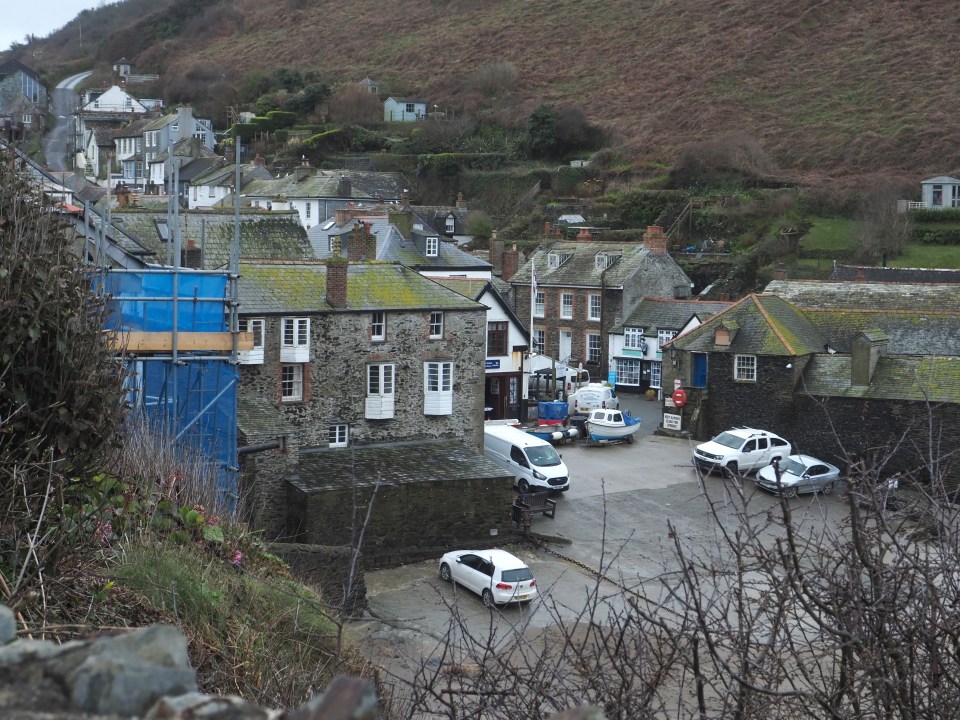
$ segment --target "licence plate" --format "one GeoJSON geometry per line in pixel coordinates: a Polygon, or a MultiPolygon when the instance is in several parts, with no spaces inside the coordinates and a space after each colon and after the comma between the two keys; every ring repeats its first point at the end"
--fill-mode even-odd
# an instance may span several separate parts
{"type": "Polygon", "coordinates": [[[528,598],[530,596],[526,594],[523,595],[518,595],[517,598],[519,600],[524,600],[528,598]]]}

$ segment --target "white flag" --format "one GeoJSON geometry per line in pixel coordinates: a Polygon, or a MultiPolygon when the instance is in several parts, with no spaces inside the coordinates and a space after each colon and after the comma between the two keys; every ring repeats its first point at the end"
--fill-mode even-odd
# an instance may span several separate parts
{"type": "Polygon", "coordinates": [[[535,265],[532,261],[531,264],[531,315],[533,315],[533,309],[536,302],[537,290],[537,279],[535,265]]]}

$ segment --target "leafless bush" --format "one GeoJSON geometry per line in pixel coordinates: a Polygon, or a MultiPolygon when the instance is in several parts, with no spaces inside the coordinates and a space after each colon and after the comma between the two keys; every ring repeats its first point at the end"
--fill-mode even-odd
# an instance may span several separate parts
{"type": "Polygon", "coordinates": [[[775,172],[775,164],[759,141],[748,135],[734,133],[716,137],[685,148],[671,171],[671,183],[677,187],[685,187],[701,183],[709,185],[723,185],[728,176],[751,179],[761,179],[769,177],[775,172]]]}
{"type": "Polygon", "coordinates": [[[353,124],[370,125],[383,121],[383,111],[381,103],[377,96],[356,83],[349,83],[341,86],[333,92],[329,102],[329,117],[332,122],[339,124],[353,124]]]}
{"type": "Polygon", "coordinates": [[[858,261],[870,263],[879,260],[885,262],[888,258],[901,254],[910,232],[910,222],[908,214],[898,212],[897,202],[900,198],[907,197],[913,188],[896,179],[880,175],[868,177],[864,184],[864,191],[860,199],[858,217],[856,257],[858,261]]]}
{"type": "Polygon", "coordinates": [[[518,79],[518,71],[511,63],[502,62],[486,65],[474,71],[464,78],[463,89],[467,92],[478,92],[489,98],[495,98],[512,89],[518,79]]]}

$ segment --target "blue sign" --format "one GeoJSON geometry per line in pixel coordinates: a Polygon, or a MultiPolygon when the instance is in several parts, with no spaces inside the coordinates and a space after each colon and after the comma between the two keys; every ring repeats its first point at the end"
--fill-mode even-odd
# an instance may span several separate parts
{"type": "Polygon", "coordinates": [[[485,369],[500,369],[500,359],[492,359],[494,360],[486,359],[485,362],[485,369]]]}
{"type": "Polygon", "coordinates": [[[617,379],[617,371],[608,371],[608,382],[612,385],[616,385],[617,379]]]}

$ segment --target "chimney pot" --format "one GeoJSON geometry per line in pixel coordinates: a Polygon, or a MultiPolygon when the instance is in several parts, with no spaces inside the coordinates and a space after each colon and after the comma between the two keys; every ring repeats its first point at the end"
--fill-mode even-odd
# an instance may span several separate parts
{"type": "Polygon", "coordinates": [[[668,254],[667,242],[667,238],[663,231],[662,227],[653,225],[648,226],[643,238],[644,245],[651,254],[668,254]]]}
{"type": "Polygon", "coordinates": [[[575,239],[578,242],[591,242],[593,239],[593,237],[589,230],[585,228],[581,228],[577,235],[575,239]]]}

